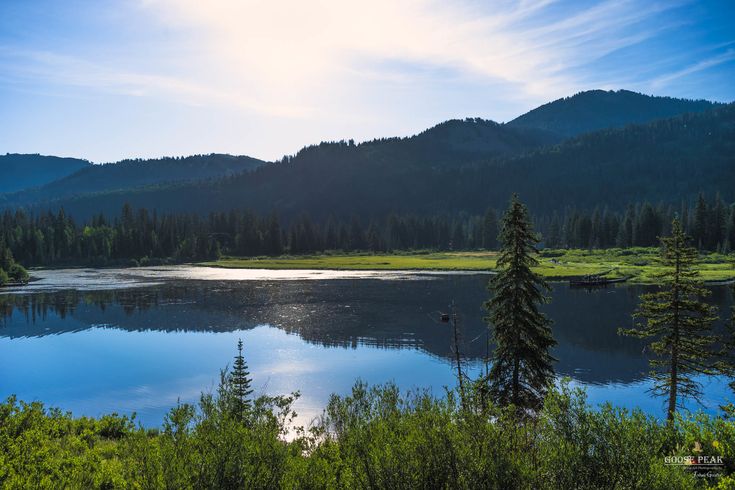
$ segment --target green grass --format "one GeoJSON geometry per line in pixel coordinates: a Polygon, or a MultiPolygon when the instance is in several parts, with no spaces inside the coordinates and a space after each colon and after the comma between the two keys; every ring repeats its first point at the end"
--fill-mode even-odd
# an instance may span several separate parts
{"type": "Polygon", "coordinates": [[[496,252],[447,252],[443,253],[409,254],[405,253],[370,255],[351,254],[335,255],[288,256],[276,257],[240,258],[227,257],[215,262],[207,262],[201,265],[230,268],[300,269],[357,270],[487,270],[496,267],[496,252]]]}
{"type": "MultiPolygon", "coordinates": [[[[492,270],[496,268],[497,252],[448,252],[416,253],[398,252],[390,254],[328,254],[320,255],[245,258],[225,257],[215,262],[205,262],[200,265],[229,268],[354,270],[406,270],[469,271],[492,270]]],[[[641,283],[655,283],[655,274],[663,270],[657,261],[658,248],[633,248],[628,249],[586,250],[543,250],[540,256],[540,264],[535,270],[549,280],[562,280],[577,276],[607,272],[607,277],[630,277],[630,282],[641,283]]],[[[735,254],[726,255],[711,253],[702,255],[699,266],[702,278],[709,281],[735,280],[735,254]]]]}

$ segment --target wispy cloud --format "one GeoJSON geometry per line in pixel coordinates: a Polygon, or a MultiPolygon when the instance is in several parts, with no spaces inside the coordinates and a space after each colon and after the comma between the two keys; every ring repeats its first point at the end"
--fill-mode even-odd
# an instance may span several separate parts
{"type": "Polygon", "coordinates": [[[181,29],[192,29],[201,34],[203,56],[210,62],[216,59],[234,79],[253,83],[262,97],[273,96],[287,100],[308,98],[309,93],[327,84],[341,82],[347,66],[359,66],[363,60],[390,59],[448,67],[471,76],[482,76],[511,83],[524,93],[537,96],[556,96],[581,87],[573,75],[564,71],[569,67],[591,62],[613,51],[641,42],[654,33],[651,29],[635,32],[628,31],[643,21],[679,5],[675,3],[642,5],[630,1],[608,0],[574,12],[553,12],[554,1],[496,2],[486,8],[477,3],[375,0],[369,3],[342,1],[294,2],[289,3],[231,0],[203,2],[192,0],[147,0],[141,5],[169,26],[181,29]]]}
{"type": "Polygon", "coordinates": [[[539,98],[557,97],[586,87],[568,69],[591,63],[609,53],[643,41],[655,34],[655,29],[630,30],[642,22],[678,5],[673,3],[641,5],[631,1],[607,0],[570,13],[568,8],[556,12],[557,2],[550,0],[530,0],[519,2],[496,2],[486,6],[479,3],[425,0],[356,2],[333,0],[310,2],[274,2],[231,0],[140,0],[134,14],[147,17],[153,16],[160,25],[177,33],[179,42],[166,53],[179,58],[178,69],[163,72],[117,68],[114,61],[87,59],[83,53],[17,52],[14,57],[32,61],[19,69],[25,77],[52,77],[53,82],[136,96],[168,97],[193,105],[228,104],[269,115],[304,117],[324,110],[324,97],[336,86],[349,87],[359,76],[397,77],[395,72],[380,73],[380,61],[393,60],[453,70],[458,76],[479,77],[511,84],[518,95],[539,98]]]}
{"type": "Polygon", "coordinates": [[[733,60],[735,60],[735,49],[729,49],[724,52],[707,58],[690,65],[682,69],[671,72],[653,79],[650,83],[653,89],[660,89],[683,77],[697,73],[733,60]]]}
{"type": "Polygon", "coordinates": [[[182,75],[173,75],[124,70],[99,62],[94,62],[73,56],[59,54],[47,51],[15,50],[0,46],[0,65],[6,68],[6,82],[29,83],[40,81],[50,82],[54,85],[63,85],[91,89],[104,93],[124,95],[136,97],[155,97],[168,98],[180,103],[196,106],[208,106],[214,104],[232,106],[254,112],[271,114],[275,116],[306,117],[308,113],[307,109],[296,106],[283,107],[276,104],[266,105],[244,92],[228,92],[210,85],[198,82],[193,78],[182,75]]]}
{"type": "Polygon", "coordinates": [[[278,157],[316,140],[349,137],[357,139],[410,134],[449,117],[481,116],[505,121],[543,102],[591,88],[627,88],[676,95],[725,99],[732,93],[723,70],[734,57],[730,24],[692,0],[454,0],[373,0],[365,3],[352,0],[277,1],[255,0],[138,0],[108,4],[86,3],[81,16],[71,7],[31,8],[22,2],[9,10],[0,1],[0,99],[7,97],[26,126],[0,124],[0,146],[36,150],[40,142],[28,136],[42,120],[69,150],[91,145],[84,131],[75,131],[73,142],[61,134],[74,124],[96,134],[114,133],[120,149],[108,153],[102,137],[96,154],[82,153],[98,160],[138,155],[141,150],[156,154],[207,150],[244,152],[265,158],[278,157]],[[16,29],[32,18],[37,29],[16,29]],[[128,118],[106,118],[114,110],[128,118]],[[134,139],[140,150],[130,149],[126,142],[134,139]],[[106,117],[105,128],[93,122],[106,117]],[[181,120],[169,125],[174,112],[181,120]],[[716,84],[696,82],[715,79],[716,84]]]}

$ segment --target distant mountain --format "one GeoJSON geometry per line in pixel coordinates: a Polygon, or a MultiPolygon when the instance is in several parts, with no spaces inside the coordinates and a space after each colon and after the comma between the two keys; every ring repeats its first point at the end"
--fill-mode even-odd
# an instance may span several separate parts
{"type": "Polygon", "coordinates": [[[688,113],[694,113],[706,111],[722,105],[704,100],[689,100],[647,95],[625,90],[612,91],[590,90],[545,104],[507,123],[508,126],[519,128],[533,128],[552,132],[564,137],[569,137],[602,129],[623,127],[629,124],[640,124],[688,113]]]}
{"type": "Polygon", "coordinates": [[[80,195],[137,188],[143,186],[157,185],[229,176],[252,170],[266,162],[246,156],[236,156],[221,154],[210,154],[178,158],[166,158],[146,160],[129,160],[99,165],[87,165],[76,172],[39,187],[9,194],[0,195],[0,205],[25,205],[58,200],[80,195]]]}
{"type": "Polygon", "coordinates": [[[81,169],[91,167],[91,163],[85,160],[70,158],[63,158],[52,156],[45,156],[37,154],[8,154],[0,156],[0,173],[2,177],[0,181],[0,193],[11,192],[32,187],[39,186],[73,173],[81,169]]]}
{"type": "MultiPolygon", "coordinates": [[[[293,167],[290,163],[299,162],[296,167],[309,174],[301,177],[299,172],[283,178],[300,187],[292,190],[297,195],[307,183],[313,190],[326,187],[334,175],[350,175],[349,168],[353,163],[365,169],[380,166],[379,174],[371,174],[369,178],[387,178],[392,171],[404,172],[411,168],[419,172],[439,168],[456,168],[467,163],[496,157],[518,155],[559,141],[558,136],[541,130],[510,127],[482,119],[449,120],[412,137],[380,139],[356,145],[352,142],[324,143],[307,147],[292,157],[285,157],[282,161],[264,166],[265,174],[276,175],[293,167]]],[[[245,157],[234,157],[227,155],[208,155],[177,159],[127,161],[103,165],[96,165],[39,188],[0,196],[0,207],[33,206],[38,208],[66,206],[69,201],[93,194],[102,194],[101,200],[115,200],[115,196],[144,192],[138,187],[156,185],[155,189],[145,190],[150,193],[178,192],[160,187],[173,184],[176,189],[185,188],[184,182],[204,179],[234,176],[246,170],[257,169],[266,162],[245,157]]],[[[265,181],[256,192],[265,194],[273,183],[265,181]]],[[[218,195],[211,198],[227,207],[227,197],[218,195]]],[[[216,183],[198,182],[189,185],[196,188],[216,183]]],[[[349,189],[360,182],[346,182],[344,189],[349,189]]],[[[238,177],[233,177],[225,182],[237,181],[238,177]]],[[[166,205],[164,201],[154,200],[158,204],[166,205]]],[[[201,203],[206,207],[213,203],[201,203]]]]}
{"type": "Polygon", "coordinates": [[[306,148],[296,155],[243,174],[227,178],[148,189],[115,192],[64,200],[54,203],[83,218],[94,212],[117,214],[124,203],[163,211],[194,212],[225,211],[234,208],[248,208],[262,212],[277,210],[285,220],[306,211],[316,218],[356,215],[381,218],[393,212],[424,214],[447,213],[481,213],[489,207],[503,208],[512,192],[518,192],[535,214],[547,214],[570,207],[589,209],[598,205],[620,210],[628,203],[646,200],[677,205],[684,199],[691,200],[701,191],[711,195],[719,191],[727,202],[735,201],[735,105],[731,104],[713,110],[617,129],[603,130],[573,138],[556,145],[542,146],[539,140],[523,145],[515,129],[482,121],[447,122],[412,138],[379,140],[357,145],[350,143],[326,143],[306,148]],[[492,152],[483,146],[491,134],[509,146],[490,145],[492,152]]]}

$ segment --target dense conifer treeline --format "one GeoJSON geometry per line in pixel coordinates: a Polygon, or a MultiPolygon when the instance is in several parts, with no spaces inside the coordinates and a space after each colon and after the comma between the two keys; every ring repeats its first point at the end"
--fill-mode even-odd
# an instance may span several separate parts
{"type": "MultiPolygon", "coordinates": [[[[101,215],[80,224],[62,211],[33,216],[23,211],[5,212],[0,219],[0,239],[19,262],[28,266],[79,263],[103,264],[142,259],[200,260],[215,258],[223,254],[246,256],[316,253],[329,250],[382,252],[390,250],[426,249],[444,250],[497,249],[498,220],[496,212],[490,208],[484,215],[426,216],[392,214],[385,219],[366,222],[357,217],[339,218],[333,216],[318,222],[305,213],[285,224],[276,214],[258,215],[248,210],[213,213],[205,217],[194,214],[159,214],[125,205],[119,218],[109,219],[101,215]]],[[[554,248],[602,248],[658,245],[658,236],[668,235],[672,217],[679,215],[685,230],[701,250],[729,252],[735,243],[735,206],[726,204],[722,199],[701,197],[691,205],[653,205],[646,202],[629,205],[624,212],[613,212],[603,208],[586,211],[572,209],[535,219],[535,228],[540,232],[543,246],[554,248]]]]}
{"type": "Polygon", "coordinates": [[[591,212],[569,210],[562,214],[557,213],[538,219],[537,228],[542,232],[546,247],[571,248],[602,248],[658,245],[658,237],[669,234],[673,217],[678,215],[685,232],[693,238],[694,245],[703,250],[730,252],[735,244],[735,205],[728,205],[717,195],[711,200],[700,194],[693,206],[683,202],[680,206],[660,204],[656,205],[646,202],[628,205],[624,212],[611,212],[605,208],[596,208],[591,212]]]}

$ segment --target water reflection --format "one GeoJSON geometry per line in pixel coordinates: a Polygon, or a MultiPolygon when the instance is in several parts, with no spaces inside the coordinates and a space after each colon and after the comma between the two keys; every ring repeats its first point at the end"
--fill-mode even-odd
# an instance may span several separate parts
{"type": "MultiPolygon", "coordinates": [[[[451,338],[448,325],[438,321],[439,311],[446,311],[448,302],[455,300],[461,314],[462,353],[470,363],[479,364],[487,353],[486,332],[481,305],[487,296],[485,288],[487,277],[479,275],[436,276],[430,280],[394,281],[367,279],[272,281],[197,281],[175,280],[152,286],[94,291],[66,290],[15,295],[0,295],[0,338],[19,339],[82,331],[94,327],[112,328],[132,332],[228,332],[251,329],[260,325],[269,325],[294,334],[313,345],[345,347],[368,346],[389,349],[417,349],[449,363],[451,338]]],[[[601,384],[638,382],[648,368],[641,341],[617,336],[617,328],[631,326],[631,316],[643,287],[624,286],[590,291],[569,289],[565,284],[554,286],[553,301],[543,309],[554,321],[553,330],[559,344],[555,352],[558,372],[585,383],[601,384]]],[[[728,288],[716,287],[710,300],[725,309],[733,302],[728,288]]]]}

